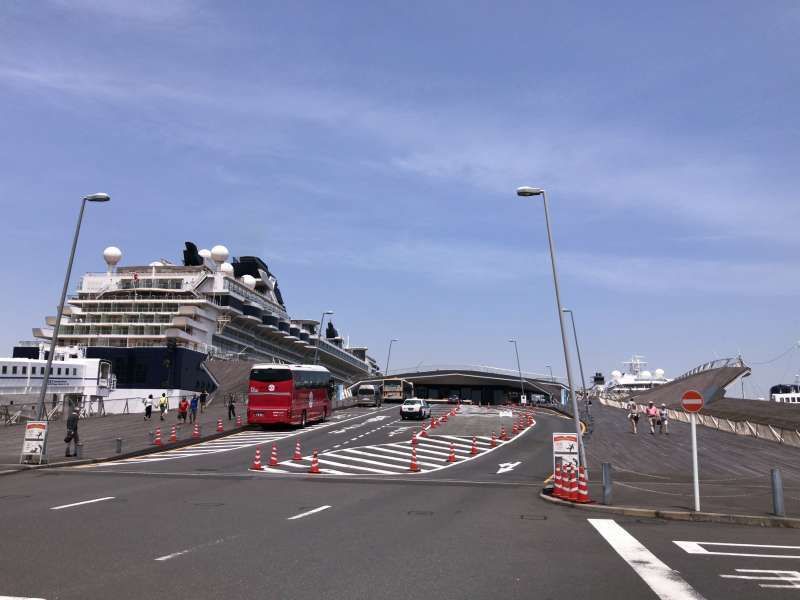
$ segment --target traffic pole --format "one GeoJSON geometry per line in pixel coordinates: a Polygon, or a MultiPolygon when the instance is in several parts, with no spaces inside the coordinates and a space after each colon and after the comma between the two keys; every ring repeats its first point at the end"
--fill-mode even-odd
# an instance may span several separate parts
{"type": "Polygon", "coordinates": [[[698,454],[697,447],[696,424],[696,413],[691,411],[690,416],[692,447],[693,475],[694,505],[694,510],[699,513],[700,510],[699,476],[698,454]]]}

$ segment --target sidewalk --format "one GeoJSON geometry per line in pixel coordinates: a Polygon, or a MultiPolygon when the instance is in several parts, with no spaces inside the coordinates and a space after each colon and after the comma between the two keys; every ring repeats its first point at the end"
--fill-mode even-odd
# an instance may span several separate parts
{"type": "MultiPolygon", "coordinates": [[[[116,438],[123,438],[122,449],[124,454],[153,447],[150,433],[160,427],[162,440],[166,445],[172,426],[176,425],[178,442],[191,439],[193,424],[178,422],[176,410],[169,411],[164,421],[160,421],[158,411],[154,410],[151,421],[145,421],[142,413],[122,415],[95,416],[80,420],[78,429],[83,448],[83,459],[101,459],[116,456],[116,438]]],[[[0,472],[24,468],[19,462],[24,432],[24,424],[0,427],[0,472]]],[[[216,433],[217,418],[222,418],[225,431],[235,428],[235,420],[228,422],[226,409],[221,401],[216,401],[208,405],[204,413],[198,412],[197,419],[203,437],[216,433]]],[[[77,458],[66,458],[64,439],[66,432],[66,420],[62,418],[50,424],[47,452],[48,462],[75,462],[77,458]]],[[[244,415],[245,405],[239,402],[236,413],[244,415]]]]}
{"type": "MultiPolygon", "coordinates": [[[[601,498],[601,462],[612,463],[614,483],[612,505],[672,510],[693,510],[692,469],[690,427],[686,423],[670,422],[670,435],[650,434],[647,419],[640,419],[638,435],[631,434],[626,411],[594,403],[593,408],[593,431],[586,444],[590,473],[590,493],[595,501],[601,498]]],[[[786,517],[800,517],[800,449],[701,427],[697,427],[701,507],[701,511],[769,516],[772,510],[772,495],[770,481],[770,468],[779,468],[783,477],[786,517]]]]}

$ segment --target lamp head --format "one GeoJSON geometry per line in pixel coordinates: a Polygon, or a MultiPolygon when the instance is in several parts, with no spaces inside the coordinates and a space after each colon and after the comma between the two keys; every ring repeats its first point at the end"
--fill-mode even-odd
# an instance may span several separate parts
{"type": "Polygon", "coordinates": [[[517,188],[516,192],[518,196],[523,197],[527,197],[536,196],[544,194],[544,189],[538,188],[528,186],[525,186],[517,188]]]}
{"type": "Polygon", "coordinates": [[[572,311],[571,309],[567,308],[562,308],[562,312],[565,313],[571,313],[572,311]]]}
{"type": "Polygon", "coordinates": [[[516,343],[516,339],[509,339],[508,342],[511,343],[516,343]]]}
{"type": "Polygon", "coordinates": [[[326,311],[322,314],[327,315],[332,315],[335,313],[332,311],[326,311]]]}
{"type": "Polygon", "coordinates": [[[91,194],[84,197],[83,200],[91,202],[106,202],[110,201],[110,196],[105,193],[94,193],[96,194],[91,194]]]}

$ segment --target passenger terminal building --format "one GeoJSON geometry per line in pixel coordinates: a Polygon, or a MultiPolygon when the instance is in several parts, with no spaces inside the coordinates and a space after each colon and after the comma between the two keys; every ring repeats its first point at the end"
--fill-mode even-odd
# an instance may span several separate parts
{"type": "Polygon", "coordinates": [[[415,397],[434,400],[455,397],[477,404],[493,404],[518,403],[523,390],[529,402],[549,402],[562,403],[568,395],[567,386],[555,379],[544,375],[522,372],[521,378],[519,371],[492,367],[471,365],[439,365],[410,369],[392,370],[389,375],[369,378],[359,382],[379,384],[385,379],[401,379],[413,383],[415,397]]]}

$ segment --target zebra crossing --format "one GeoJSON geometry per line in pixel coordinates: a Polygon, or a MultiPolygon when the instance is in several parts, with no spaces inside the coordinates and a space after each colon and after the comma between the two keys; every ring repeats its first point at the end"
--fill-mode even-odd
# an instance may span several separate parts
{"type": "MultiPolygon", "coordinates": [[[[408,473],[412,456],[412,444],[410,440],[373,445],[327,450],[318,454],[320,472],[332,475],[398,475],[408,473]]],[[[419,472],[424,473],[441,470],[479,457],[493,450],[490,437],[480,436],[475,437],[476,454],[471,454],[473,437],[446,435],[430,435],[426,437],[417,437],[416,455],[419,472]],[[448,461],[452,444],[455,462],[448,461]]],[[[297,461],[291,459],[280,462],[278,467],[264,467],[261,471],[271,473],[307,473],[310,469],[312,456],[308,455],[297,461]]],[[[496,448],[510,442],[497,440],[496,448]]]]}

